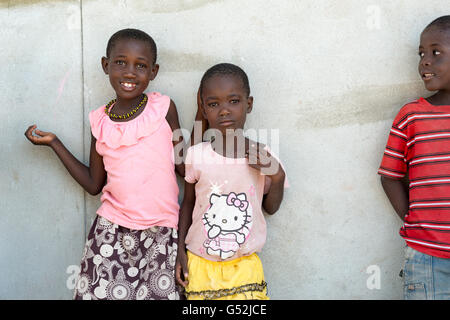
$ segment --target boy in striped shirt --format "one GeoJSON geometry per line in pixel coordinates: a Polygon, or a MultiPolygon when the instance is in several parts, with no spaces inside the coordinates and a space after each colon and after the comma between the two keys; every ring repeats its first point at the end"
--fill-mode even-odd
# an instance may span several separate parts
{"type": "Polygon", "coordinates": [[[421,34],[419,50],[420,59],[419,72],[427,90],[438,92],[427,98],[421,98],[402,107],[394,120],[380,167],[378,172],[381,176],[381,183],[386,194],[395,210],[404,223],[399,233],[406,240],[405,265],[403,272],[405,299],[450,299],[450,15],[439,18],[430,23],[421,34]],[[405,179],[409,184],[407,189],[404,183],[405,179]]]}

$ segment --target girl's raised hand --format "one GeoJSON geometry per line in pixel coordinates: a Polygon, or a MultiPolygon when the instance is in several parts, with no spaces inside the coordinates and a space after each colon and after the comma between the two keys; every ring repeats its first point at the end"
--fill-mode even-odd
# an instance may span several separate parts
{"type": "Polygon", "coordinates": [[[200,87],[199,87],[196,98],[197,102],[197,111],[196,113],[195,120],[202,120],[203,117],[202,112],[201,105],[202,105],[201,101],[200,92],[200,87]]]}
{"type": "Polygon", "coordinates": [[[28,140],[35,145],[43,145],[50,146],[57,139],[56,135],[50,132],[45,132],[38,129],[36,125],[32,125],[26,130],[25,135],[28,140]],[[33,134],[33,130],[34,132],[36,135],[33,134]]]}
{"type": "Polygon", "coordinates": [[[264,196],[262,206],[267,214],[274,214],[279,209],[283,196],[285,177],[285,172],[278,160],[259,144],[252,141],[250,141],[246,155],[248,160],[249,166],[258,170],[265,175],[264,196]]]}
{"type": "Polygon", "coordinates": [[[205,132],[208,128],[208,123],[206,119],[203,115],[202,108],[202,103],[200,93],[200,86],[197,92],[197,111],[195,117],[195,121],[193,129],[191,135],[191,145],[196,144],[203,141],[202,140],[203,136],[205,132]],[[200,137],[200,140],[198,140],[198,137],[200,137]],[[200,130],[202,132],[197,132],[200,130]]]}
{"type": "Polygon", "coordinates": [[[274,176],[278,174],[281,168],[280,164],[275,157],[274,157],[258,143],[254,142],[250,142],[248,148],[245,155],[249,162],[249,166],[253,168],[258,170],[264,174],[268,176],[274,176]]]}
{"type": "Polygon", "coordinates": [[[206,123],[206,120],[203,115],[202,110],[202,102],[200,94],[200,86],[197,92],[197,111],[196,113],[195,120],[201,120],[201,121],[206,123]]]}

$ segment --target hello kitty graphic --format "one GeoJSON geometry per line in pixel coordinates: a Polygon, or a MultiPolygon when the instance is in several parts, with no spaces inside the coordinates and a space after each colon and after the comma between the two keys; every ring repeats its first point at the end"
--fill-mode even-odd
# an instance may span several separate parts
{"type": "Polygon", "coordinates": [[[219,195],[212,193],[210,197],[210,207],[204,214],[202,219],[208,239],[204,243],[204,247],[206,248],[209,255],[213,255],[220,256],[222,260],[232,257],[238,250],[240,246],[244,243],[248,236],[252,225],[252,209],[251,204],[247,201],[247,197],[245,193],[238,194],[231,192],[232,193],[219,195]]]}

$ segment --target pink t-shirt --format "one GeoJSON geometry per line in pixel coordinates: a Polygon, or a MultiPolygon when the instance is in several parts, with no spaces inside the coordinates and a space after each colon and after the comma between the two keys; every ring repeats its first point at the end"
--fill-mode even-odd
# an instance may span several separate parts
{"type": "MultiPolygon", "coordinates": [[[[255,169],[249,166],[246,158],[233,159],[224,157],[214,151],[208,141],[192,146],[188,149],[185,161],[185,180],[189,183],[196,183],[195,187],[196,201],[192,215],[192,224],[188,231],[185,241],[187,249],[193,253],[208,260],[217,261],[231,260],[257,252],[261,251],[265,243],[266,237],[266,224],[262,210],[265,176],[255,169]]],[[[289,186],[286,181],[285,187],[289,186]]]]}
{"type": "Polygon", "coordinates": [[[113,222],[130,229],[141,230],[154,226],[177,228],[179,211],[178,198],[179,189],[176,180],[172,139],[172,131],[165,118],[170,104],[170,98],[159,93],[153,92],[148,94],[148,101],[142,113],[132,120],[125,122],[113,122],[104,111],[105,105],[89,113],[92,134],[97,139],[96,150],[103,158],[104,166],[107,173],[107,181],[102,191],[101,205],[96,213],[113,222]]]}

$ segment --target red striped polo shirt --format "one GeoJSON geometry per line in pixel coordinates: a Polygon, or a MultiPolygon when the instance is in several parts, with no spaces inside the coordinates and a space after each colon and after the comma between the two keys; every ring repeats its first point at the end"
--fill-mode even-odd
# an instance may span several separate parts
{"type": "Polygon", "coordinates": [[[431,105],[423,97],[402,107],[394,120],[378,173],[387,177],[395,179],[402,179],[407,173],[409,181],[409,212],[405,217],[405,221],[399,232],[409,246],[423,253],[442,258],[450,258],[450,105],[440,106],[431,105]]]}

